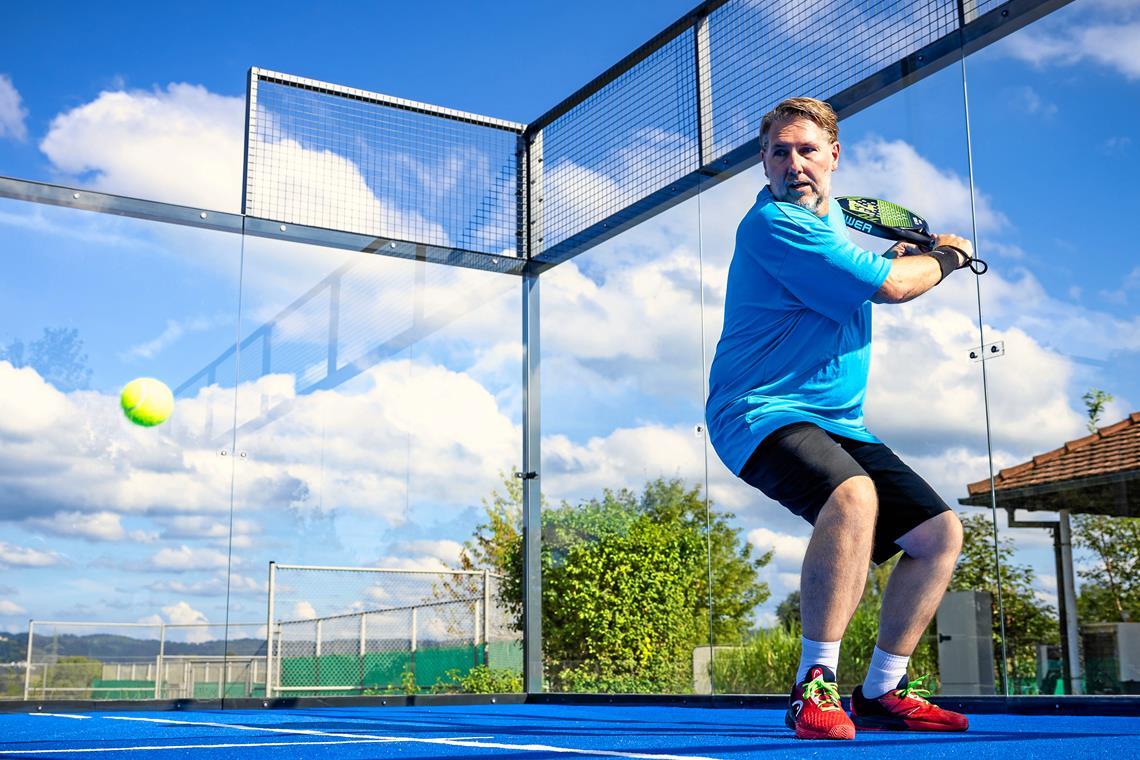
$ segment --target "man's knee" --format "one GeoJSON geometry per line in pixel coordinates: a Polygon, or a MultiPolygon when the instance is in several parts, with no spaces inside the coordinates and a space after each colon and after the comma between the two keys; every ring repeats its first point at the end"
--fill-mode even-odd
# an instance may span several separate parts
{"type": "Polygon", "coordinates": [[[911,557],[923,559],[939,559],[952,563],[956,561],[961,551],[963,540],[963,528],[960,520],[954,512],[947,511],[930,518],[898,539],[896,543],[911,557]]]}
{"type": "Polygon", "coordinates": [[[834,490],[829,501],[846,511],[864,513],[868,511],[875,513],[878,508],[878,499],[874,483],[868,476],[855,476],[847,479],[834,490]]]}

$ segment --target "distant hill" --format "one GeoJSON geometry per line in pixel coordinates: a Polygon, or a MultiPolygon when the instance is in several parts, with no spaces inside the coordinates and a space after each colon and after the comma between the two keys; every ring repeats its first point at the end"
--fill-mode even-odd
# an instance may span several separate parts
{"type": "MultiPolygon", "coordinates": [[[[41,636],[37,634],[34,644],[37,654],[48,651],[61,656],[88,656],[100,659],[135,658],[146,658],[158,656],[160,645],[159,639],[139,639],[109,634],[41,636]]],[[[167,655],[221,656],[226,653],[238,656],[251,656],[265,653],[265,639],[246,639],[218,640],[194,643],[167,641],[164,650],[167,655]]],[[[0,633],[0,663],[23,662],[27,657],[27,633],[0,633]]]]}

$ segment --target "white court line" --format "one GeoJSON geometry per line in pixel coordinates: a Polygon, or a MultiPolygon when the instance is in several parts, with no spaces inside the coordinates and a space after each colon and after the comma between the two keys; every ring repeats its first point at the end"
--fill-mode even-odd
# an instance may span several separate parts
{"type": "Polygon", "coordinates": [[[718,760],[714,758],[691,755],[679,755],[627,752],[596,749],[580,749],[537,744],[512,744],[461,739],[385,736],[374,736],[355,733],[351,734],[302,729],[285,729],[262,726],[193,721],[119,716],[101,716],[107,719],[178,725],[187,725],[223,728],[227,729],[354,739],[378,742],[404,742],[505,750],[547,752],[580,755],[628,758],[644,760],[718,760]]]}
{"type": "Polygon", "coordinates": [[[373,744],[382,743],[386,740],[369,740],[351,741],[313,741],[238,743],[208,744],[170,745],[112,747],[57,749],[15,750],[0,751],[0,755],[13,754],[17,755],[44,754],[82,753],[136,751],[146,751],[186,749],[293,746],[322,745],[373,744]]]}
{"type": "Polygon", "coordinates": [[[91,716],[84,715],[64,714],[34,712],[27,714],[33,716],[56,717],[82,720],[89,719],[91,716]]]}

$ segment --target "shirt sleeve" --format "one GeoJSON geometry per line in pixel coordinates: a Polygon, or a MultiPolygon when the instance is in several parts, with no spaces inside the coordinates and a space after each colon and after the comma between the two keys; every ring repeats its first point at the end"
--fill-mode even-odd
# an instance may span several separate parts
{"type": "Polygon", "coordinates": [[[828,222],[807,210],[793,204],[774,202],[764,209],[761,217],[748,233],[755,238],[750,242],[756,253],[760,265],[808,308],[840,323],[846,322],[857,309],[878,291],[888,275],[892,264],[890,260],[859,247],[834,229],[828,222]]]}

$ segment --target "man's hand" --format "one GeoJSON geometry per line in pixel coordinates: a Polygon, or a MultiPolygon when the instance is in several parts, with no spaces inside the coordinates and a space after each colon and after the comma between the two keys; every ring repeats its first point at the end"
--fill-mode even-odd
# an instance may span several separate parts
{"type": "Polygon", "coordinates": [[[940,234],[935,236],[935,242],[934,247],[945,246],[951,247],[960,250],[958,268],[961,268],[967,265],[973,256],[973,248],[972,244],[968,239],[952,234],[940,234]]]}
{"type": "Polygon", "coordinates": [[[883,254],[886,258],[891,259],[920,254],[924,252],[920,246],[906,241],[898,241],[893,245],[883,254]]]}

